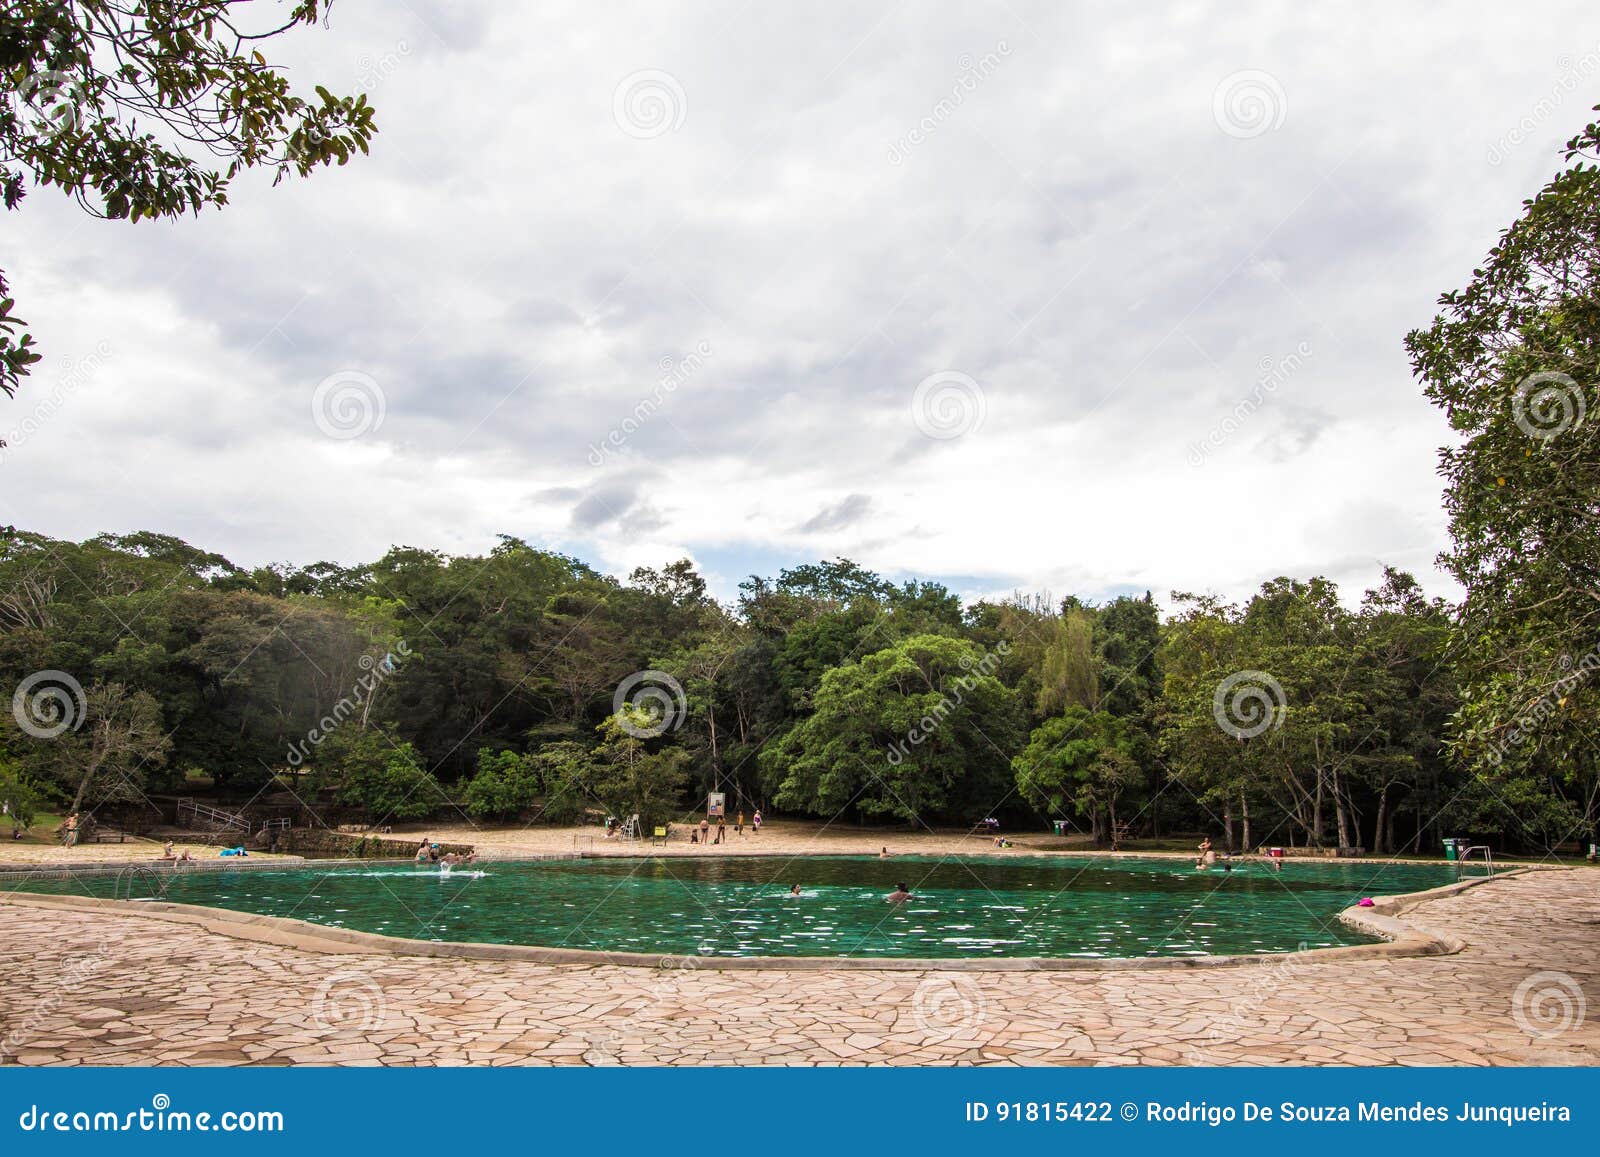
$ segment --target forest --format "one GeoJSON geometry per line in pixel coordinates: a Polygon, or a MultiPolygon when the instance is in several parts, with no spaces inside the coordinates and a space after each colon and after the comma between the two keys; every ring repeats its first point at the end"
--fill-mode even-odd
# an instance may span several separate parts
{"type": "Polygon", "coordinates": [[[196,790],[235,804],[288,790],[312,812],[383,822],[465,814],[480,822],[554,822],[637,811],[649,823],[687,818],[717,789],[736,807],[850,823],[965,826],[995,815],[1011,830],[1042,830],[1062,818],[1100,843],[1175,830],[1213,830],[1241,848],[1273,843],[1390,851],[1430,849],[1439,833],[1462,832],[1530,850],[1568,841],[1593,813],[1593,771],[1518,747],[1477,768],[1451,745],[1463,718],[1462,686],[1451,656],[1460,609],[1425,598],[1412,576],[1391,570],[1351,608],[1324,579],[1274,579],[1242,606],[1179,592],[1165,620],[1150,594],[1100,602],[1021,595],[967,605],[938,583],[893,583],[842,558],[745,581],[734,605],[718,605],[688,559],[616,581],[577,560],[509,537],[477,558],[398,547],[370,565],[242,568],[163,534],[104,535],[76,544],[8,528],[0,536],[0,672],[20,693],[7,729],[0,792],[74,810],[196,790]]]}

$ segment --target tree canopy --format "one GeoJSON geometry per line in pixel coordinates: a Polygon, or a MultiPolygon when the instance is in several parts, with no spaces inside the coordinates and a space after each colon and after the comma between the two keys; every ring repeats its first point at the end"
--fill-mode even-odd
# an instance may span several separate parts
{"type": "MultiPolygon", "coordinates": [[[[258,16],[268,6],[231,0],[74,0],[10,0],[0,15],[0,83],[10,98],[0,103],[0,196],[7,210],[17,210],[31,184],[59,188],[95,217],[130,221],[175,217],[226,204],[229,182],[245,168],[271,167],[279,180],[366,153],[377,126],[364,94],[338,96],[317,85],[312,96],[294,93],[285,74],[268,63],[262,49],[294,28],[314,26],[330,6],[320,0],[301,0],[263,22],[258,16]]],[[[40,355],[15,310],[4,275],[0,270],[0,389],[11,395],[40,355]]]]}

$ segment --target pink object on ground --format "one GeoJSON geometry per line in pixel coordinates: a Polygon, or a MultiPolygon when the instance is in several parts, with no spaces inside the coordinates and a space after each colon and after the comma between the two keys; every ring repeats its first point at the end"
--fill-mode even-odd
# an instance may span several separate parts
{"type": "Polygon", "coordinates": [[[1363,897],[1358,901],[1358,906],[1363,907],[1371,907],[1375,906],[1374,901],[1368,897],[1363,897]]]}

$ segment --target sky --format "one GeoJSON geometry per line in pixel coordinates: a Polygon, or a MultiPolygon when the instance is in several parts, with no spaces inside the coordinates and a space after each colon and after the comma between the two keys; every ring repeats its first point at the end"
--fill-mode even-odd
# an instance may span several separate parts
{"type": "Polygon", "coordinates": [[[1403,336],[1431,320],[1439,293],[1462,284],[1600,101],[1600,8],[1591,4],[1091,7],[1053,3],[565,4],[338,0],[325,27],[297,30],[267,50],[300,90],[365,91],[379,112],[372,156],[275,187],[268,172],[238,177],[225,210],[161,224],[95,221],[53,189],[36,189],[0,226],[11,290],[46,356],[17,400],[0,402],[0,521],[65,539],[144,529],[174,534],[243,564],[371,561],[395,543],[478,554],[506,533],[615,573],[690,556],[724,599],[746,575],[842,554],[893,578],[940,579],[969,599],[1023,589],[1103,599],[1127,592],[1207,591],[1241,600],[1274,575],[1327,575],[1353,600],[1391,564],[1415,572],[1431,594],[1456,594],[1433,560],[1448,543],[1435,452],[1452,434],[1411,376],[1403,336]]]}

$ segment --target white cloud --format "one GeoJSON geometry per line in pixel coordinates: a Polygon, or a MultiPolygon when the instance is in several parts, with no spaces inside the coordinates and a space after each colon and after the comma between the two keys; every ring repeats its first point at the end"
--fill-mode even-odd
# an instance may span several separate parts
{"type": "Polygon", "coordinates": [[[417,5],[407,20],[341,3],[329,29],[299,34],[276,53],[303,83],[371,87],[381,129],[372,157],[273,190],[261,174],[240,178],[226,212],[153,228],[89,221],[50,189],[35,189],[11,225],[6,272],[48,356],[15,413],[104,341],[114,353],[37,433],[7,453],[0,518],[60,536],[145,528],[177,533],[243,562],[370,559],[394,542],[479,551],[507,532],[623,570],[685,554],[765,558],[848,554],[884,572],[960,576],[965,589],[1214,589],[1238,597],[1275,573],[1327,572],[1354,595],[1392,561],[1446,591],[1431,562],[1444,540],[1433,451],[1450,433],[1413,384],[1400,342],[1466,274],[1557,160],[1553,148],[1587,118],[1578,95],[1527,131],[1526,119],[1600,40],[1600,13],[1578,3],[1479,13],[1457,30],[1428,15],[1373,9],[1358,23],[1306,8],[1089,14],[1038,3],[974,7],[660,7],[417,5]],[[317,382],[340,370],[367,373],[384,392],[384,425],[362,438],[329,441],[309,411],[317,382]],[[982,426],[948,442],[921,433],[910,409],[918,382],[941,370],[968,374],[983,390],[982,426]],[[613,97],[622,78],[648,69],[670,73],[682,91],[682,124],[645,140],[618,127],[613,97]],[[1282,124],[1249,138],[1218,128],[1213,97],[1226,76],[1267,72],[1282,88],[1282,124]],[[1190,451],[1251,395],[1263,359],[1280,359],[1305,344],[1314,352],[1195,466],[1190,451]],[[624,445],[596,467],[590,449],[633,415],[624,445]],[[664,371],[708,350],[665,392],[664,371]]]}

